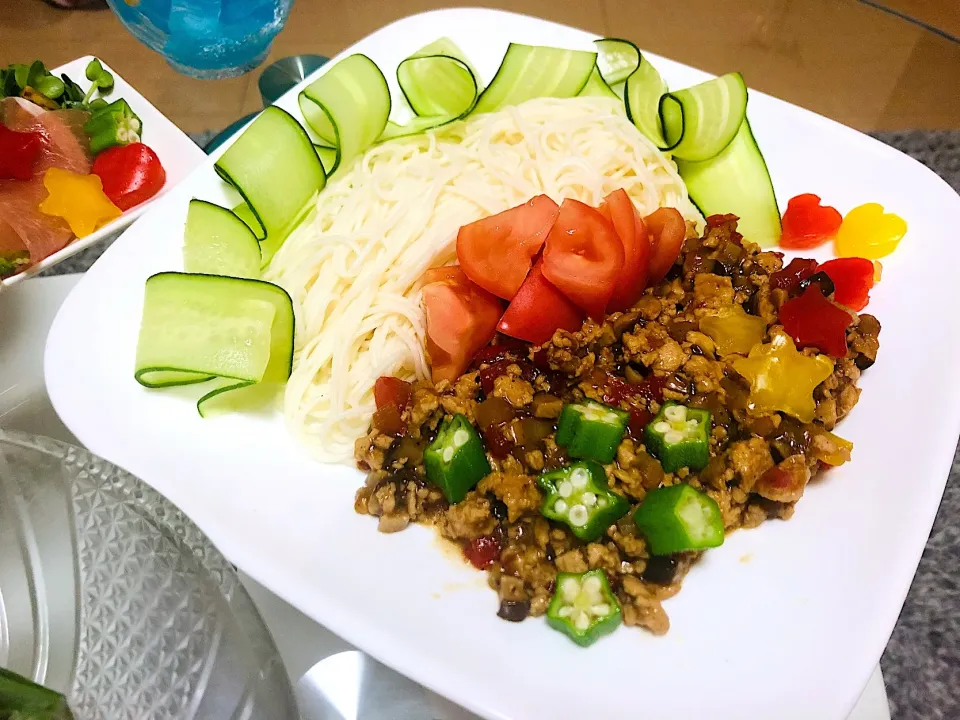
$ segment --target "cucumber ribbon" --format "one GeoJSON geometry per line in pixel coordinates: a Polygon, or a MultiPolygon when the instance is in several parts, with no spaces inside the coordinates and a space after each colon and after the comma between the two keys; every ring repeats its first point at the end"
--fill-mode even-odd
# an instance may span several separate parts
{"type": "Polygon", "coordinates": [[[189,385],[214,381],[213,386],[196,404],[201,415],[206,415],[209,401],[227,392],[261,383],[273,384],[285,382],[292,371],[294,327],[293,305],[289,295],[276,285],[258,280],[200,274],[165,272],[148,277],[136,357],[135,379],[145,387],[154,388],[189,385]]]}
{"type": "Polygon", "coordinates": [[[598,49],[597,67],[605,84],[612,88],[622,83],[626,113],[637,129],[660,149],[671,153],[691,198],[704,216],[730,212],[740,218],[739,229],[745,238],[764,247],[771,247],[779,241],[781,230],[780,214],[765,160],[753,136],[746,114],[748,93],[740,73],[729,73],[683,90],[670,92],[659,74],[633,43],[615,37],[594,41],[598,49]]]}

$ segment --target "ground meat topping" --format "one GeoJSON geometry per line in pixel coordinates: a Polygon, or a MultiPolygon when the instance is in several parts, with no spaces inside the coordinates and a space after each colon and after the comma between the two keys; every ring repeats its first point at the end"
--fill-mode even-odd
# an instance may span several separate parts
{"type": "Polygon", "coordinates": [[[833,372],[814,390],[815,419],[807,424],[782,412],[759,411],[751,402],[751,385],[733,369],[740,354],[732,352],[718,358],[719,343],[699,329],[703,318],[733,310],[764,319],[763,343],[782,331],[777,314],[792,293],[771,285],[770,276],[784,268],[779,253],[764,252],[739,236],[734,216],[713,216],[703,237],[687,236],[675,267],[628,310],[608,315],[601,323],[588,319],[578,331],[559,330],[538,348],[500,335],[476,357],[472,369],[450,383],[416,382],[403,417],[404,431],[398,438],[374,430],[356,442],[356,462],[369,476],[354,498],[356,512],[376,517],[381,532],[398,532],[414,522],[434,525],[443,537],[460,544],[470,561],[487,572],[489,585],[498,593],[500,618],[514,622],[546,613],[559,572],[603,571],[622,608],[623,622],[662,635],[670,625],[662,602],[678,592],[685,574],[701,555],[697,551],[654,556],[631,516],[654,489],[685,483],[717,501],[726,531],[754,527],[770,519],[789,519],[815,471],[848,452],[830,432],[857,405],[860,374],[878,360],[880,324],[873,315],[851,313],[846,356],[835,359],[833,372]],[[604,472],[611,491],[629,502],[629,512],[588,542],[577,538],[568,526],[540,514],[545,495],[537,483],[538,475],[576,462],[556,440],[557,424],[565,405],[592,399],[629,413],[628,428],[604,472]],[[465,415],[481,436],[491,469],[461,501],[451,505],[427,477],[422,456],[442,423],[456,414],[465,415]],[[701,471],[683,467],[669,474],[646,445],[645,428],[668,400],[710,411],[709,460],[701,471]]]}

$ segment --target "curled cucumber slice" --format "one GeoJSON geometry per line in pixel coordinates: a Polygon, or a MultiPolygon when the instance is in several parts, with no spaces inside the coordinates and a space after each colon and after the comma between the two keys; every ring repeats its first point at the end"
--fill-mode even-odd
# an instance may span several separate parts
{"type": "Polygon", "coordinates": [[[627,116],[639,131],[661,149],[667,146],[660,124],[659,107],[661,98],[667,91],[667,87],[657,71],[643,55],[637,46],[629,40],[614,38],[606,38],[594,41],[598,51],[598,68],[609,87],[624,82],[623,95],[627,116]]]}
{"type": "Polygon", "coordinates": [[[293,361],[294,318],[292,302],[287,293],[277,286],[263,281],[210,275],[169,272],[155,275],[147,279],[134,377],[142,385],[152,388],[185,385],[216,380],[216,386],[202,398],[198,407],[202,412],[204,402],[228,391],[255,384],[283,382],[290,376],[293,361]]]}
{"type": "Polygon", "coordinates": [[[303,90],[298,97],[299,106],[309,127],[320,139],[318,151],[327,175],[331,175],[368,149],[384,131],[391,109],[391,97],[386,80],[378,66],[365,55],[357,54],[343,59],[303,90]]]}
{"type": "Polygon", "coordinates": [[[224,180],[236,188],[248,206],[259,228],[253,228],[261,242],[262,265],[268,263],[295,225],[310,199],[325,186],[326,177],[318,155],[304,128],[287,112],[274,105],[262,111],[220,158],[215,164],[215,170],[224,180]]]}
{"type": "Polygon", "coordinates": [[[597,62],[598,70],[605,82],[610,86],[614,86],[627,80],[637,69],[641,61],[641,54],[639,49],[632,41],[616,38],[605,38],[593,41],[598,53],[597,62]]]}
{"type": "Polygon", "coordinates": [[[480,96],[472,112],[476,114],[491,112],[539,97],[570,98],[577,96],[587,83],[596,65],[597,53],[511,43],[493,80],[480,96]]]}
{"type": "Polygon", "coordinates": [[[659,73],[645,57],[641,57],[640,63],[634,73],[627,79],[624,92],[625,106],[627,115],[640,132],[661,149],[667,146],[661,126],[659,114],[660,99],[667,91],[667,85],[662,79],[659,73]]]}
{"type": "Polygon", "coordinates": [[[401,62],[397,69],[398,83],[412,110],[419,116],[461,116],[467,113],[476,101],[479,93],[477,75],[464,54],[454,42],[447,38],[442,38],[423,48],[401,62]]]}
{"type": "Polygon", "coordinates": [[[188,211],[183,246],[184,268],[186,272],[220,275],[242,278],[259,278],[261,259],[260,246],[253,231],[246,221],[227,209],[199,199],[191,199],[188,211]]]}
{"type": "Polygon", "coordinates": [[[733,140],[717,155],[707,161],[693,162],[677,159],[678,170],[688,189],[689,195],[704,215],[733,213],[739,217],[738,229],[745,239],[764,247],[772,247],[778,243],[781,233],[781,218],[769,173],[763,156],[754,138],[749,122],[745,117],[733,140]]]}
{"type": "Polygon", "coordinates": [[[672,150],[675,157],[692,162],[704,161],[719,154],[735,137],[745,118],[747,103],[747,88],[740,73],[729,73],[689,88],[663,95],[659,102],[659,113],[667,150],[672,150]]]}
{"type": "Polygon", "coordinates": [[[421,49],[400,63],[397,70],[398,83],[415,117],[405,124],[388,123],[380,139],[384,140],[412,135],[453,122],[466,116],[473,108],[480,94],[479,77],[457,45],[449,38],[442,38],[421,49]]]}

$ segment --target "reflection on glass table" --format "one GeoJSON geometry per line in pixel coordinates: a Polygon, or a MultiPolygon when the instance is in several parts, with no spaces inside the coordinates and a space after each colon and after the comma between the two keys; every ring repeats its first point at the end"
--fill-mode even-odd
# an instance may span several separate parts
{"type": "Polygon", "coordinates": [[[295,700],[278,652],[254,605],[232,567],[185,515],[137,478],[85,451],[55,440],[0,429],[0,665],[64,694],[77,720],[108,718],[186,718],[217,720],[228,717],[295,718],[295,700]]]}

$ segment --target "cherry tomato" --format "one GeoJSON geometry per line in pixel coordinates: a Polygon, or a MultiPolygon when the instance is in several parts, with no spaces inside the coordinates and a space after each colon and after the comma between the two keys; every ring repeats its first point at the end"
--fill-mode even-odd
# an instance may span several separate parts
{"type": "Polygon", "coordinates": [[[686,235],[686,224],[681,214],[675,208],[659,208],[643,220],[651,239],[652,252],[649,264],[648,284],[652,285],[661,281],[668,273],[678,257],[686,235]]]}
{"type": "Polygon", "coordinates": [[[559,211],[557,204],[545,195],[539,195],[522,205],[461,227],[457,239],[457,255],[460,265],[471,280],[481,287],[499,297],[509,300],[515,296],[554,224],[559,211]]]}
{"type": "Polygon", "coordinates": [[[562,203],[556,222],[547,239],[543,255],[543,273],[547,280],[590,316],[599,321],[603,319],[604,313],[624,264],[623,245],[612,225],[595,209],[576,200],[567,199],[562,203]]]}
{"type": "Polygon", "coordinates": [[[422,292],[426,318],[427,348],[431,360],[432,376],[435,383],[445,379],[453,381],[467,368],[472,357],[492,339],[502,312],[502,305],[500,300],[475,284],[461,271],[446,270],[448,277],[429,283],[423,287],[422,292]]]}
{"type": "Polygon", "coordinates": [[[623,245],[624,253],[624,263],[615,285],[614,290],[607,307],[607,312],[623,311],[633,306],[642,294],[646,286],[652,248],[645,225],[629,197],[623,189],[618,189],[606,197],[597,210],[612,224],[623,245]]]}
{"type": "Polygon", "coordinates": [[[535,265],[505,311],[497,327],[501,333],[536,344],[542,344],[551,338],[557,329],[573,331],[581,327],[584,317],[582,311],[544,277],[542,260],[535,265]]]}
{"type": "Polygon", "coordinates": [[[104,192],[114,205],[122,210],[126,210],[150,199],[160,192],[166,182],[166,175],[159,158],[151,148],[141,143],[133,143],[128,145],[112,147],[98,154],[93,164],[92,172],[101,178],[104,192]]]}

